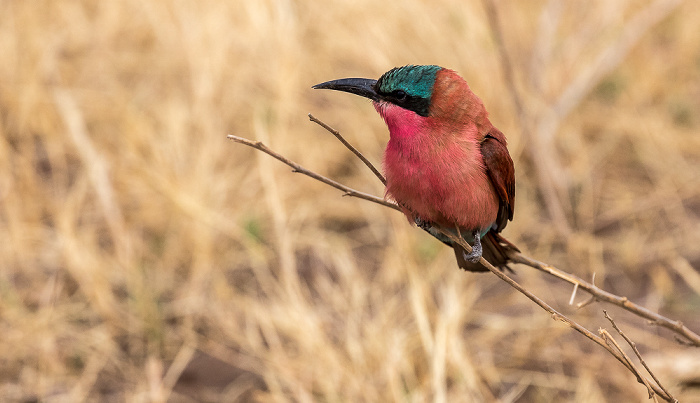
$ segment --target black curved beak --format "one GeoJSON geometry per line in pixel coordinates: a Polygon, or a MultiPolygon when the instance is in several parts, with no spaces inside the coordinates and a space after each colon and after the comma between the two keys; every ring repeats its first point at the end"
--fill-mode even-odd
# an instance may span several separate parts
{"type": "Polygon", "coordinates": [[[314,89],[327,89],[346,92],[358,95],[376,101],[382,100],[375,90],[374,87],[377,81],[373,79],[357,78],[346,78],[344,79],[333,80],[318,84],[313,86],[314,89]]]}

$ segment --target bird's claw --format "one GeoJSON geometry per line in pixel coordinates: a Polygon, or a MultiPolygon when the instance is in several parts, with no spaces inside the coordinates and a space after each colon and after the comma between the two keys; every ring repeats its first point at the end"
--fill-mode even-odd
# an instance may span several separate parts
{"type": "Polygon", "coordinates": [[[480,253],[476,254],[474,253],[474,249],[471,253],[467,254],[467,253],[463,251],[463,256],[465,260],[470,262],[472,263],[476,263],[480,261],[482,255],[480,253]]]}
{"type": "Polygon", "coordinates": [[[419,227],[425,230],[429,230],[432,226],[430,222],[426,221],[421,218],[416,216],[414,219],[414,223],[419,227]]]}
{"type": "Polygon", "coordinates": [[[480,231],[477,230],[473,232],[474,240],[474,244],[471,251],[468,255],[464,250],[462,251],[464,259],[472,263],[477,263],[481,259],[483,252],[481,243],[480,238],[480,231]]]}

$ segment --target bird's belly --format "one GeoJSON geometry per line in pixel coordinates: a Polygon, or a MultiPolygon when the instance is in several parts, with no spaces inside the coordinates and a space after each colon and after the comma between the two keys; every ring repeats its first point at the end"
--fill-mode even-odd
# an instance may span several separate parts
{"type": "Polygon", "coordinates": [[[485,172],[482,164],[468,164],[463,160],[459,161],[451,160],[430,164],[418,162],[395,160],[390,163],[386,159],[385,166],[387,185],[387,193],[410,212],[424,220],[448,227],[456,226],[469,230],[489,228],[496,220],[499,204],[497,196],[485,172]]]}

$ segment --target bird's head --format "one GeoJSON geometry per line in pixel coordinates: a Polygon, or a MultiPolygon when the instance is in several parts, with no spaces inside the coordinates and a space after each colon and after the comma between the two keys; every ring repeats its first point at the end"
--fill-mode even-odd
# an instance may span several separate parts
{"type": "Polygon", "coordinates": [[[401,125],[401,121],[409,120],[411,125],[426,123],[425,117],[434,124],[447,124],[451,126],[459,126],[465,124],[474,124],[480,133],[488,124],[487,113],[480,99],[472,92],[464,79],[455,72],[435,65],[409,65],[395,68],[385,73],[377,80],[362,78],[348,78],[330,81],[315,85],[314,89],[328,89],[352,93],[370,99],[391,129],[401,125]]]}
{"type": "Polygon", "coordinates": [[[433,65],[409,65],[392,69],[385,73],[377,80],[362,78],[348,78],[330,81],[315,85],[314,89],[328,89],[347,92],[362,96],[370,99],[376,103],[390,103],[405,109],[412,111],[421,116],[429,116],[432,96],[437,74],[443,68],[433,65]]]}

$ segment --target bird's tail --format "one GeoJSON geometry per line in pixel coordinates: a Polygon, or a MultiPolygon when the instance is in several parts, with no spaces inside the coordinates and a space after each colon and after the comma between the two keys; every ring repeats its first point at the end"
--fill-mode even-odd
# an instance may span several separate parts
{"type": "MultiPolygon", "coordinates": [[[[508,252],[519,252],[519,249],[513,244],[492,229],[481,240],[483,254],[482,256],[494,266],[502,270],[506,269],[510,270],[507,264],[509,263],[508,252]]],[[[467,271],[478,272],[488,272],[489,270],[479,262],[473,263],[464,259],[465,253],[464,249],[460,246],[455,244],[453,246],[459,267],[467,271]]]]}

